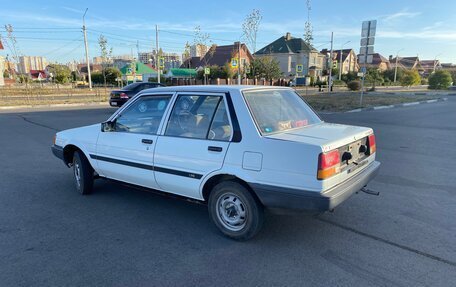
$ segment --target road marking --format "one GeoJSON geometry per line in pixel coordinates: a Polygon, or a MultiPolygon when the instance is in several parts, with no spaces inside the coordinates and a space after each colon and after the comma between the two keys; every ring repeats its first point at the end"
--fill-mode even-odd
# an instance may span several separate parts
{"type": "Polygon", "coordinates": [[[364,109],[358,108],[360,109],[356,109],[348,111],[347,112],[347,113],[360,112],[364,109]]]}
{"type": "Polygon", "coordinates": [[[409,103],[403,103],[402,106],[408,106],[417,105],[421,103],[419,102],[411,102],[409,103]]]}
{"type": "Polygon", "coordinates": [[[394,105],[389,105],[385,106],[377,106],[372,109],[376,110],[385,109],[391,108],[394,108],[394,105]]]}

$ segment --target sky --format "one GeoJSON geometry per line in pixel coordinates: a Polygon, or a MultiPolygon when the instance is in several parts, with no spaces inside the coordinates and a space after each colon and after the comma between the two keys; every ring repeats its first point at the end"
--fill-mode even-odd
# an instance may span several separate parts
{"type": "MultiPolygon", "coordinates": [[[[114,55],[135,54],[139,51],[151,51],[155,46],[155,24],[159,26],[159,46],[166,52],[182,53],[186,42],[193,44],[195,27],[200,25],[202,32],[209,34],[212,43],[219,45],[227,45],[242,38],[242,24],[246,16],[254,9],[259,9],[262,17],[258,33],[257,50],[289,32],[295,37],[303,37],[305,23],[307,19],[307,5],[305,0],[285,2],[264,0],[246,1],[233,0],[227,1],[145,1],[141,0],[129,1],[81,1],[10,1],[0,0],[0,36],[5,37],[4,25],[9,23],[13,26],[19,52],[23,55],[45,56],[49,61],[65,63],[73,60],[80,61],[85,58],[82,30],[82,16],[86,8],[88,9],[85,19],[88,33],[89,51],[91,58],[100,54],[97,38],[102,34],[106,37],[114,55]]],[[[408,56],[418,56],[423,60],[438,59],[442,62],[456,62],[456,1],[440,0],[427,1],[417,0],[395,0],[360,1],[356,0],[334,1],[311,0],[310,18],[313,28],[313,46],[319,50],[330,47],[331,32],[334,32],[334,49],[347,48],[353,48],[358,54],[362,20],[377,20],[377,31],[374,50],[387,58],[391,55],[408,56]]],[[[5,50],[0,50],[0,56],[12,55],[5,44],[5,50]]]]}

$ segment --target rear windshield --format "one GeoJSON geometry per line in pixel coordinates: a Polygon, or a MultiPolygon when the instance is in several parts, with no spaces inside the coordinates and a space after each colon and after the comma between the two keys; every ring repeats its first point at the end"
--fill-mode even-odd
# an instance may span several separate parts
{"type": "Polygon", "coordinates": [[[310,125],[321,122],[319,118],[315,113],[298,94],[291,90],[283,89],[279,90],[260,90],[244,91],[243,94],[251,113],[258,128],[263,135],[272,133],[285,131],[310,125]]]}
{"type": "Polygon", "coordinates": [[[123,90],[130,91],[134,90],[142,84],[143,83],[134,83],[130,84],[124,87],[123,90]]]}

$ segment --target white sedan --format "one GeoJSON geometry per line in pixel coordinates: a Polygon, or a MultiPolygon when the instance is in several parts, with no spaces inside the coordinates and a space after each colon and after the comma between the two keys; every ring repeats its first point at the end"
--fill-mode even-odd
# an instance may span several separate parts
{"type": "Polygon", "coordinates": [[[375,161],[376,143],[372,128],[325,123],[319,117],[293,89],[274,87],[242,86],[182,86],[150,89],[142,91],[103,123],[63,131],[56,134],[52,150],[68,167],[72,167],[77,190],[83,194],[91,194],[94,179],[100,177],[124,182],[201,201],[207,203],[210,217],[214,223],[225,235],[234,239],[245,240],[254,236],[262,226],[264,208],[274,211],[293,210],[316,214],[333,209],[351,195],[364,187],[378,172],[380,163],[375,161]]]}

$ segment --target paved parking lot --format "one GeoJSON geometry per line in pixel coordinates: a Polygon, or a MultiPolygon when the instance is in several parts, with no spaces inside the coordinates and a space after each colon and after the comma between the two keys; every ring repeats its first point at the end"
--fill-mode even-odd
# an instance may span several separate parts
{"type": "Polygon", "coordinates": [[[251,241],[240,243],[224,238],[210,222],[205,206],[142,191],[104,180],[96,181],[94,195],[80,196],[75,191],[70,170],[51,154],[50,147],[55,131],[103,121],[115,110],[108,108],[77,108],[60,111],[2,111],[0,115],[0,286],[101,286],[324,286],[450,286],[456,283],[456,96],[446,102],[358,113],[322,115],[326,121],[369,126],[374,128],[377,136],[378,160],[382,162],[381,173],[369,187],[381,193],[379,197],[359,193],[344,203],[334,212],[317,217],[268,215],[262,232],[251,241]]]}

